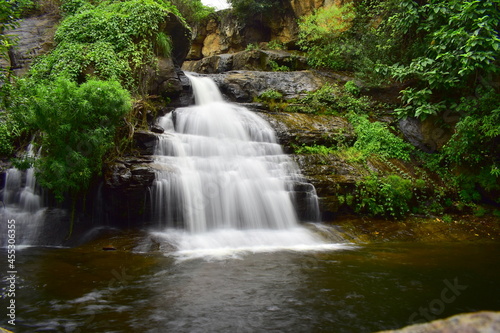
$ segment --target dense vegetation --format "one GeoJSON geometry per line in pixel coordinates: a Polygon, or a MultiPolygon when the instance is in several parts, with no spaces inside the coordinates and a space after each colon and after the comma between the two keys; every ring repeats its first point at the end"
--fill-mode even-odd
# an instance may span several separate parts
{"type": "MultiPolygon", "coordinates": [[[[42,148],[41,155],[34,162],[40,184],[51,191],[60,202],[69,194],[73,197],[86,190],[93,179],[102,172],[104,158],[120,138],[115,139],[116,128],[129,126],[123,117],[132,113],[132,96],[139,98],[145,91],[149,71],[155,68],[158,55],[169,56],[172,48],[170,37],[164,31],[165,18],[172,13],[182,16],[171,2],[148,0],[108,1],[64,0],[55,8],[63,18],[55,34],[56,47],[53,51],[37,59],[26,76],[22,78],[9,77],[8,71],[3,71],[0,106],[2,120],[0,128],[0,153],[6,157],[24,145],[34,136],[36,144],[42,148]]],[[[36,6],[46,2],[22,1],[2,2],[1,13],[2,29],[13,27],[26,7],[36,11],[36,6]]],[[[2,36],[2,50],[3,54],[15,40],[2,36]]],[[[16,165],[26,167],[31,161],[18,161],[16,165]]]]}
{"type": "MultiPolygon", "coordinates": [[[[295,147],[298,153],[340,156],[349,162],[366,166],[368,161],[381,160],[391,169],[384,174],[371,173],[357,184],[353,193],[340,196],[340,200],[357,212],[398,219],[409,213],[441,213],[448,207],[477,209],[477,204],[490,204],[496,212],[500,203],[500,63],[500,7],[498,0],[355,0],[320,8],[309,16],[300,18],[298,45],[307,56],[309,64],[314,68],[352,72],[356,79],[342,86],[326,85],[318,91],[296,100],[284,100],[280,91],[268,90],[258,98],[274,110],[343,116],[352,124],[357,141],[348,144],[339,139],[337,146],[312,145],[295,147]],[[414,117],[445,130],[433,134],[435,139],[424,153],[405,142],[393,123],[377,121],[381,109],[395,119],[414,117]],[[399,105],[380,105],[363,95],[369,88],[391,86],[401,86],[399,105]],[[415,164],[413,175],[406,174],[399,162],[415,164]],[[430,173],[439,174],[441,182],[432,177],[430,173]]],[[[132,117],[131,101],[146,93],[148,71],[155,68],[157,55],[168,56],[172,49],[171,39],[163,28],[164,19],[170,12],[183,17],[192,26],[214,12],[196,0],[126,0],[122,1],[62,0],[57,6],[63,18],[56,34],[56,48],[50,53],[38,59],[27,76],[21,79],[10,78],[7,71],[0,72],[2,84],[0,91],[0,155],[9,157],[36,133],[43,153],[36,163],[39,180],[59,198],[83,191],[100,171],[104,157],[112,145],[117,129],[126,126],[123,117],[132,117]]],[[[241,19],[271,19],[286,9],[281,0],[265,1],[231,0],[234,12],[241,19]]],[[[16,19],[44,1],[18,0],[0,3],[0,31],[16,26],[16,19]]],[[[15,41],[0,33],[0,52],[2,56],[15,41]]],[[[290,67],[270,63],[274,71],[287,71],[290,67]]],[[[284,48],[278,41],[270,41],[267,47],[284,48]]]]}
{"type": "MultiPolygon", "coordinates": [[[[368,1],[362,0],[340,6],[333,5],[319,10],[300,21],[300,45],[308,54],[310,64],[316,67],[353,71],[370,86],[399,80],[407,87],[401,90],[401,106],[396,108],[394,114],[397,118],[414,117],[433,122],[441,127],[454,128],[452,136],[443,147],[436,144],[429,148],[431,153],[413,153],[414,158],[418,159],[429,169],[440,174],[459,194],[458,200],[461,205],[474,205],[485,200],[492,204],[500,204],[498,193],[500,189],[500,139],[500,68],[499,64],[500,46],[499,32],[500,26],[500,13],[499,2],[494,0],[475,1],[443,0],[414,1],[408,0],[368,1]]],[[[398,210],[385,208],[380,211],[378,207],[383,207],[391,196],[389,189],[401,191],[407,187],[401,182],[394,186],[396,178],[373,179],[369,178],[359,188],[363,193],[359,208],[377,215],[400,215],[407,210],[407,203],[411,196],[401,194],[398,201],[402,207],[398,210]]],[[[359,135],[374,125],[351,117],[359,135]]],[[[377,145],[369,151],[380,157],[377,145]]],[[[437,139],[444,135],[436,132],[437,139]]]]}

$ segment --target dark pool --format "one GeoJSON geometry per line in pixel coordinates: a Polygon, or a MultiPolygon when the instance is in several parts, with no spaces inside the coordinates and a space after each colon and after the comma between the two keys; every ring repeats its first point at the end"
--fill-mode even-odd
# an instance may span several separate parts
{"type": "MultiPolygon", "coordinates": [[[[447,317],[458,313],[482,310],[500,310],[500,243],[462,244],[383,243],[323,252],[278,251],[269,253],[241,254],[237,258],[177,260],[158,251],[137,253],[133,251],[102,251],[90,246],[75,248],[28,248],[17,251],[16,310],[15,328],[7,323],[7,301],[6,260],[1,260],[0,270],[4,276],[1,326],[19,332],[370,332],[401,327],[412,323],[447,317]]],[[[5,248],[0,254],[0,258],[6,258],[5,248]]]]}

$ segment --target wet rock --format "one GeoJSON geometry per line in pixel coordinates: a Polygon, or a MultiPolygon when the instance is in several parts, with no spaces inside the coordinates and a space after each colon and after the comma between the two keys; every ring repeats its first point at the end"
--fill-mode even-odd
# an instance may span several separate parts
{"type": "Polygon", "coordinates": [[[186,61],[183,65],[183,70],[205,74],[222,73],[237,70],[262,71],[273,71],[274,66],[285,66],[290,70],[303,70],[307,68],[307,65],[305,57],[287,51],[277,50],[253,50],[238,52],[234,54],[224,54],[216,55],[193,61],[186,61]]]}
{"type": "Polygon", "coordinates": [[[380,332],[378,333],[437,333],[441,332],[443,333],[450,332],[483,333],[500,332],[500,312],[483,311],[474,313],[460,314],[446,319],[431,321],[433,322],[428,323],[413,325],[397,330],[391,330],[380,332]]]}
{"type": "Polygon", "coordinates": [[[53,40],[59,18],[58,16],[47,14],[39,16],[27,18],[19,21],[19,26],[12,30],[7,31],[6,35],[11,36],[17,40],[17,44],[9,51],[9,60],[0,64],[4,68],[11,68],[17,76],[22,75],[27,72],[31,64],[36,57],[46,53],[52,49],[54,44],[53,40]]]}
{"type": "Polygon", "coordinates": [[[276,131],[279,142],[284,146],[286,153],[294,153],[293,146],[301,146],[303,145],[310,146],[315,144],[330,147],[335,146],[340,143],[350,145],[354,142],[356,138],[352,127],[345,118],[331,116],[310,114],[298,113],[260,113],[259,115],[266,119],[276,131]]]}
{"type": "Polygon", "coordinates": [[[446,112],[439,117],[433,116],[429,117],[422,121],[418,119],[410,117],[402,119],[398,122],[398,126],[401,131],[409,142],[423,151],[431,153],[442,148],[448,141],[454,133],[454,128],[459,118],[458,115],[446,112]]]}
{"type": "Polygon", "coordinates": [[[106,204],[103,210],[103,223],[122,227],[127,226],[138,226],[144,221],[148,212],[148,198],[149,188],[152,186],[155,179],[155,171],[152,167],[152,158],[147,156],[141,157],[123,157],[112,164],[107,166],[104,177],[104,184],[102,190],[102,196],[103,200],[106,204]]]}
{"type": "Polygon", "coordinates": [[[248,44],[255,44],[264,47],[270,41],[277,41],[291,49],[295,49],[298,39],[298,18],[310,14],[316,9],[323,6],[332,4],[332,0],[323,1],[319,0],[297,1],[299,0],[284,0],[279,15],[263,15],[259,14],[252,18],[249,18],[243,22],[229,10],[221,11],[212,14],[208,19],[194,27],[192,45],[188,58],[190,60],[196,60],[215,55],[226,53],[232,53],[245,50],[248,44]]]}
{"type": "Polygon", "coordinates": [[[159,134],[163,134],[164,133],[164,129],[161,126],[155,125],[154,124],[150,126],[150,128],[151,132],[159,134]]]}
{"type": "MultiPolygon", "coordinates": [[[[134,134],[134,139],[140,155],[154,155],[154,150],[158,141],[158,135],[152,131],[137,130],[134,134]]],[[[156,128],[155,132],[161,131],[162,133],[163,131],[162,127],[156,128]]]]}
{"type": "Polygon", "coordinates": [[[316,91],[329,80],[316,72],[310,71],[278,72],[248,71],[232,71],[226,73],[209,75],[217,84],[222,93],[231,101],[240,102],[253,102],[253,99],[261,94],[266,90],[273,89],[282,93],[285,99],[295,98],[301,96],[307,92],[316,91]]]}

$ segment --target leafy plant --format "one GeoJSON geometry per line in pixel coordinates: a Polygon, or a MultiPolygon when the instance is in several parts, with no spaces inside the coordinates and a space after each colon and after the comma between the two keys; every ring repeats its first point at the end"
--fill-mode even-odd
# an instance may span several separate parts
{"type": "Polygon", "coordinates": [[[356,184],[355,200],[354,201],[355,208],[358,213],[366,213],[375,216],[397,219],[402,217],[410,212],[410,202],[413,196],[412,185],[411,181],[400,177],[396,175],[391,175],[384,177],[378,177],[374,173],[356,184]]]}
{"type": "Polygon", "coordinates": [[[500,17],[498,2],[494,0],[474,1],[448,0],[436,0],[430,1],[419,7],[412,0],[401,1],[400,5],[403,10],[393,16],[390,20],[395,33],[401,35],[412,34],[416,36],[413,40],[414,45],[412,49],[413,57],[408,64],[397,63],[390,68],[391,75],[400,80],[416,79],[420,82],[417,87],[404,90],[403,95],[404,107],[398,110],[399,114],[421,117],[438,113],[443,110],[448,109],[456,110],[453,104],[442,98],[446,96],[456,96],[457,90],[465,94],[475,90],[478,83],[478,79],[488,73],[498,73],[500,69],[497,59],[500,48],[500,39],[498,35],[498,24],[500,17]]]}
{"type": "Polygon", "coordinates": [[[348,81],[344,84],[344,88],[346,92],[354,96],[360,96],[358,95],[362,92],[361,91],[357,84],[353,81],[348,81]]]}
{"type": "Polygon", "coordinates": [[[384,158],[396,158],[406,161],[410,161],[410,155],[414,148],[413,146],[406,142],[401,138],[392,133],[387,126],[387,125],[381,122],[371,122],[366,115],[359,115],[352,112],[348,114],[348,119],[353,126],[356,133],[357,137],[354,147],[365,154],[365,156],[374,154],[375,155],[384,158]]]}
{"type": "Polygon", "coordinates": [[[43,150],[40,158],[36,160],[37,178],[41,185],[53,192],[58,200],[62,200],[67,192],[74,195],[80,191],[86,189],[94,175],[100,174],[104,154],[111,148],[115,129],[123,115],[129,111],[131,107],[129,93],[122,88],[117,81],[106,81],[90,80],[79,86],[74,82],[64,78],[59,78],[55,82],[37,85],[36,89],[33,93],[33,103],[29,106],[32,117],[31,121],[33,126],[43,133],[40,144],[43,150]]]}
{"type": "Polygon", "coordinates": [[[323,145],[319,145],[315,144],[311,146],[308,146],[304,144],[300,146],[294,146],[294,150],[296,154],[317,154],[321,155],[326,156],[335,152],[335,149],[331,147],[327,147],[323,145]]]}
{"type": "Polygon", "coordinates": [[[280,100],[283,98],[283,94],[280,92],[274,89],[268,89],[260,94],[259,97],[260,99],[265,101],[276,100],[280,100]]]}
{"type": "Polygon", "coordinates": [[[290,71],[290,68],[288,66],[284,65],[279,65],[276,61],[272,60],[269,60],[268,63],[271,68],[272,71],[290,71]]]}
{"type": "Polygon", "coordinates": [[[156,35],[156,54],[166,57],[170,57],[173,49],[173,45],[172,42],[171,37],[166,34],[163,32],[158,32],[156,35]]]}
{"type": "Polygon", "coordinates": [[[260,48],[260,46],[256,43],[251,43],[247,44],[247,45],[245,49],[246,51],[259,50],[260,48]]]}
{"type": "Polygon", "coordinates": [[[169,55],[172,48],[171,41],[162,29],[166,17],[171,13],[178,13],[177,9],[167,2],[148,0],[130,0],[122,2],[103,2],[96,6],[76,1],[65,3],[75,9],[68,9],[68,13],[75,11],[73,15],[68,15],[62,22],[55,35],[57,46],[52,52],[38,60],[33,66],[31,73],[36,80],[51,79],[63,75],[75,81],[81,82],[85,81],[85,75],[90,75],[105,80],[119,80],[129,89],[135,92],[141,91],[143,82],[149,69],[156,67],[156,55],[169,55]]]}
{"type": "Polygon", "coordinates": [[[269,19],[283,11],[283,6],[280,0],[229,0],[228,2],[230,3],[236,16],[245,21],[246,21],[252,18],[269,18],[269,19]]]}
{"type": "Polygon", "coordinates": [[[334,4],[327,7],[322,7],[310,15],[303,18],[299,21],[299,46],[308,53],[308,59],[311,65],[318,67],[327,67],[333,69],[345,69],[348,55],[346,51],[347,46],[340,41],[343,37],[344,32],[350,28],[355,15],[352,4],[348,4],[340,6],[334,4]]]}
{"type": "Polygon", "coordinates": [[[268,42],[266,48],[270,50],[286,50],[286,46],[281,42],[277,40],[272,40],[268,42]]]}
{"type": "Polygon", "coordinates": [[[170,2],[177,7],[177,8],[182,15],[190,25],[194,25],[201,22],[211,15],[216,10],[212,7],[204,5],[201,0],[171,0],[170,2]]]}

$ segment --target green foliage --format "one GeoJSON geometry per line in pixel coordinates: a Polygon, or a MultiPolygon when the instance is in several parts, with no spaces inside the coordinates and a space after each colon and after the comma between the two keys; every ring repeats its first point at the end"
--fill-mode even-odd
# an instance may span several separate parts
{"type": "Polygon", "coordinates": [[[177,9],[170,4],[159,1],[149,0],[131,0],[122,2],[103,2],[95,7],[88,3],[76,1],[67,1],[62,5],[67,7],[68,15],[61,23],[55,35],[57,46],[52,52],[38,60],[33,66],[31,73],[36,80],[53,79],[59,76],[63,75],[75,81],[81,82],[85,81],[85,75],[89,75],[105,80],[119,80],[130,90],[139,91],[143,88],[139,86],[149,68],[156,68],[156,55],[169,55],[172,48],[171,41],[162,29],[167,15],[172,12],[177,13],[177,9]]]}
{"type": "Polygon", "coordinates": [[[350,93],[344,88],[328,84],[324,84],[319,90],[312,92],[308,92],[306,96],[295,100],[291,104],[286,107],[285,111],[290,112],[295,112],[319,114],[335,115],[351,111],[360,114],[368,113],[372,108],[371,100],[367,96],[357,97],[350,93]]]}
{"type": "Polygon", "coordinates": [[[12,142],[13,138],[9,124],[9,121],[6,119],[0,119],[0,156],[9,156],[13,151],[13,146],[12,142]]]}
{"type": "Polygon", "coordinates": [[[272,40],[268,42],[266,48],[270,50],[285,50],[287,49],[285,45],[281,42],[277,40],[272,40]]]}
{"type": "Polygon", "coordinates": [[[365,82],[378,85],[388,83],[385,74],[381,69],[381,65],[392,64],[400,55],[400,41],[389,35],[384,19],[393,13],[395,0],[378,1],[366,0],[360,0],[355,2],[349,2],[342,5],[333,5],[318,10],[310,16],[303,18],[299,21],[299,45],[301,49],[307,52],[308,62],[315,67],[354,71],[358,77],[362,78],[365,82]]]}
{"type": "Polygon", "coordinates": [[[254,18],[258,17],[272,19],[274,15],[279,15],[283,10],[283,5],[280,0],[229,0],[228,2],[230,3],[236,16],[245,21],[254,18]]]}
{"type": "Polygon", "coordinates": [[[276,61],[272,60],[269,60],[268,63],[271,68],[272,71],[290,71],[290,68],[288,66],[284,65],[279,65],[276,61]]]}
{"type": "Polygon", "coordinates": [[[283,100],[283,96],[284,97],[282,93],[274,89],[268,89],[260,94],[259,96],[254,99],[257,102],[265,104],[269,109],[269,110],[276,111],[280,111],[284,109],[288,103],[283,100]]]}
{"type": "Polygon", "coordinates": [[[215,12],[215,9],[211,7],[203,5],[203,3],[199,0],[171,0],[170,2],[177,7],[177,8],[182,15],[190,25],[193,25],[200,22],[204,20],[211,14],[215,12]]]}
{"type": "MultiPolygon", "coordinates": [[[[17,19],[20,17],[22,10],[15,1],[1,1],[0,4],[0,58],[8,58],[8,50],[16,43],[11,36],[7,36],[5,33],[6,30],[16,28],[18,25],[17,19]]],[[[0,67],[0,75],[5,75],[5,69],[2,67],[0,67]]],[[[4,79],[0,77],[0,79],[4,79]]]]}
{"type": "Polygon", "coordinates": [[[301,146],[296,146],[295,145],[294,150],[296,154],[317,154],[321,155],[326,156],[335,152],[335,148],[329,147],[327,147],[323,145],[319,145],[315,144],[311,146],[308,146],[304,144],[301,146]]]}
{"type": "Polygon", "coordinates": [[[156,54],[166,57],[170,57],[173,49],[173,46],[171,38],[163,32],[158,32],[156,35],[156,54]]]}
{"type": "Polygon", "coordinates": [[[348,119],[353,126],[357,136],[357,139],[354,145],[355,148],[364,153],[365,156],[374,155],[384,158],[397,158],[405,161],[409,161],[411,152],[414,150],[414,147],[402,139],[391,132],[386,124],[381,122],[370,122],[367,116],[353,113],[348,113],[348,119]]]}
{"type": "Polygon", "coordinates": [[[451,0],[431,0],[422,6],[418,6],[412,1],[407,0],[400,3],[402,11],[394,15],[390,20],[395,33],[401,36],[411,34],[417,36],[413,39],[412,58],[408,64],[397,63],[389,68],[391,75],[400,80],[416,79],[419,83],[418,87],[403,90],[403,99],[405,106],[397,111],[403,116],[409,115],[421,117],[447,109],[455,110],[453,103],[447,102],[443,97],[457,95],[457,91],[464,95],[474,91],[480,77],[484,76],[488,73],[498,73],[500,69],[497,60],[500,49],[500,39],[498,35],[498,23],[500,19],[500,11],[496,0],[473,1],[451,0]]]}
{"type": "Polygon", "coordinates": [[[260,48],[259,44],[255,43],[251,43],[247,44],[247,45],[245,49],[246,51],[259,50],[260,48]]]}
{"type": "Polygon", "coordinates": [[[359,96],[359,95],[361,92],[361,90],[354,81],[349,81],[345,83],[344,88],[346,92],[354,96],[359,96]]]}
{"type": "Polygon", "coordinates": [[[269,89],[263,92],[259,95],[259,99],[263,101],[280,100],[283,98],[283,94],[280,92],[274,89],[269,89]]]}
{"type": "Polygon", "coordinates": [[[123,115],[131,109],[129,93],[122,88],[118,82],[90,80],[79,86],[74,82],[60,77],[54,82],[37,85],[32,97],[33,102],[29,107],[32,125],[42,133],[41,139],[42,155],[36,162],[37,178],[41,185],[51,190],[60,201],[66,193],[75,194],[87,188],[93,176],[101,172],[103,156],[112,146],[115,129],[123,115]]]}
{"type": "Polygon", "coordinates": [[[307,52],[309,63],[315,67],[326,67],[337,70],[346,68],[349,54],[347,50],[350,47],[340,41],[344,38],[344,34],[350,27],[355,15],[352,4],[347,4],[340,7],[334,4],[328,7],[322,7],[309,16],[305,17],[299,21],[299,45],[303,50],[307,52]]]}
{"type": "Polygon", "coordinates": [[[394,219],[403,217],[410,212],[410,202],[413,197],[412,182],[396,175],[391,175],[384,177],[379,177],[372,174],[361,181],[357,183],[354,204],[358,213],[366,213],[375,216],[394,219]]]}

